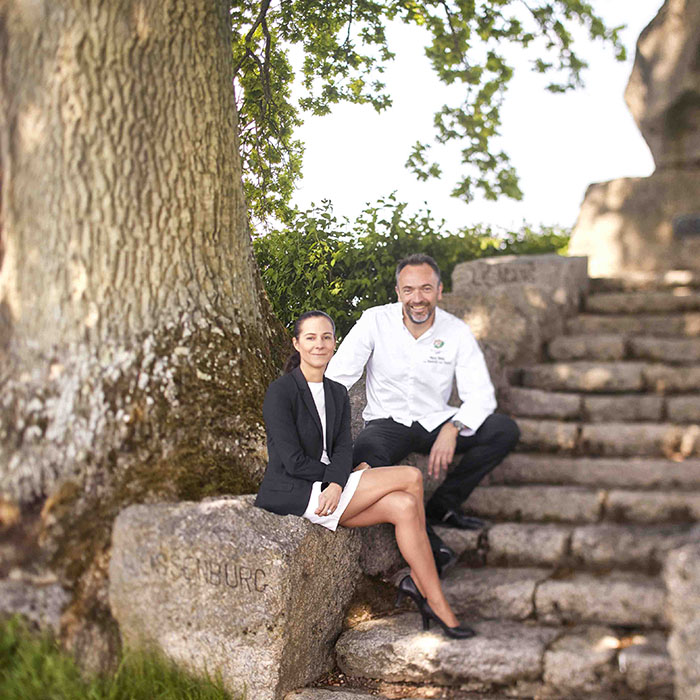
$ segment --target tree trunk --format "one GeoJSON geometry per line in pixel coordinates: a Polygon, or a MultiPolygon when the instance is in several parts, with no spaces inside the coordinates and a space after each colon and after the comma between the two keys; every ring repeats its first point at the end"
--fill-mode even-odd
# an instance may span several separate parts
{"type": "Polygon", "coordinates": [[[109,656],[115,639],[104,592],[111,521],[124,504],[142,500],[197,498],[210,493],[253,491],[265,462],[260,408],[265,388],[277,371],[283,334],[270,312],[253,262],[241,182],[233,92],[228,3],[209,0],[0,0],[0,388],[0,495],[26,505],[43,500],[41,540],[46,563],[73,592],[73,603],[61,622],[64,638],[80,655],[98,639],[109,656]]]}

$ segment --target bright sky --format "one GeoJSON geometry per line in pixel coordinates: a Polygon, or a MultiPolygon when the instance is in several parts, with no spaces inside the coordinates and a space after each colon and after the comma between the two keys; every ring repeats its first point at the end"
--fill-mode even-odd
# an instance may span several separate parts
{"type": "MultiPolygon", "coordinates": [[[[326,198],[333,202],[336,215],[354,218],[366,204],[397,190],[399,201],[408,201],[415,210],[427,205],[437,219],[444,218],[449,229],[481,222],[507,228],[517,228],[523,223],[573,225],[588,184],[621,177],[650,175],[654,168],[652,158],[624,102],[623,93],[631,71],[637,37],[663,4],[663,0],[593,0],[593,4],[610,26],[628,25],[622,36],[629,55],[625,63],[616,62],[611,49],[599,43],[580,43],[578,53],[591,65],[584,74],[585,88],[562,95],[553,95],[543,90],[545,82],[526,67],[513,78],[502,112],[501,146],[510,156],[520,176],[524,199],[518,202],[504,198],[495,203],[477,200],[468,205],[448,195],[458,176],[444,157],[440,159],[444,173],[442,179],[421,183],[403,166],[415,140],[433,141],[432,115],[445,101],[444,88],[435,77],[423,52],[421,30],[400,25],[389,33],[390,48],[397,54],[384,77],[395,104],[379,116],[370,106],[337,105],[331,115],[307,118],[298,135],[306,144],[304,175],[293,202],[302,208],[326,198]]],[[[451,146],[455,153],[454,164],[458,166],[459,146],[451,146]]]]}

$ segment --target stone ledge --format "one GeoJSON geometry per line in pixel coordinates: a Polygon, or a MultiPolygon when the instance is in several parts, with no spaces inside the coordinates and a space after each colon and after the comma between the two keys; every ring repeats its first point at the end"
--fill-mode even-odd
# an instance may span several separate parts
{"type": "Polygon", "coordinates": [[[343,616],[359,575],[360,539],[354,531],[342,528],[334,533],[295,516],[279,516],[252,506],[252,495],[193,503],[138,505],[122,510],[115,523],[110,568],[109,604],[127,646],[153,645],[193,670],[221,673],[225,685],[234,693],[244,692],[258,700],[276,700],[292,689],[302,687],[332,668],[332,645],[341,629],[343,616]]]}

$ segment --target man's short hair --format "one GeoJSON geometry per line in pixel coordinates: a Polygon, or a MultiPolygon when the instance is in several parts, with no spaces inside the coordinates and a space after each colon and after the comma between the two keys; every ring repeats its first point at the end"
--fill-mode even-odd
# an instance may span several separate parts
{"type": "Polygon", "coordinates": [[[432,257],[426,254],[417,253],[406,257],[399,261],[396,267],[395,277],[397,288],[398,286],[398,280],[400,272],[407,266],[414,266],[426,264],[426,265],[430,266],[437,276],[439,282],[441,282],[441,273],[438,265],[432,257]]]}

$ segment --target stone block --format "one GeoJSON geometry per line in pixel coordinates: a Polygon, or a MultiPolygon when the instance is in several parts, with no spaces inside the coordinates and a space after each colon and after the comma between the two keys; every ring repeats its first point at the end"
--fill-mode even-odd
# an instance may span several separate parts
{"type": "Polygon", "coordinates": [[[571,419],[580,417],[582,399],[579,394],[571,394],[518,387],[509,387],[500,398],[499,405],[500,410],[515,416],[539,418],[571,419]]]}
{"type": "Polygon", "coordinates": [[[638,422],[642,421],[655,422],[661,421],[663,417],[664,400],[661,396],[643,395],[622,395],[620,396],[584,396],[583,401],[583,414],[588,421],[597,423],[614,422],[638,422]]]}
{"type": "Polygon", "coordinates": [[[657,271],[683,268],[700,269],[700,246],[695,237],[674,238],[673,221],[677,216],[696,212],[700,185],[700,173],[698,169],[670,168],[657,171],[647,178],[625,178],[589,185],[570,241],[569,250],[572,255],[589,255],[589,272],[596,276],[621,276],[628,270],[657,271]]]}
{"type": "Polygon", "coordinates": [[[472,569],[464,567],[459,567],[449,572],[443,582],[443,589],[448,601],[456,613],[485,618],[496,618],[522,620],[533,614],[533,596],[536,585],[548,577],[548,571],[535,568],[480,568],[472,569]]]}
{"type": "Polygon", "coordinates": [[[626,351],[626,338],[621,335],[564,335],[553,339],[548,345],[549,356],[554,360],[562,361],[579,360],[591,360],[612,361],[625,359],[626,351]]]}
{"type": "Polygon", "coordinates": [[[593,623],[658,628],[665,626],[664,606],[665,592],[663,584],[658,579],[637,574],[618,574],[598,577],[586,574],[577,574],[568,578],[547,581],[538,586],[535,596],[537,619],[543,622],[560,624],[581,623],[593,623]]]}
{"type": "Polygon", "coordinates": [[[596,522],[601,515],[605,492],[575,487],[545,486],[490,486],[476,488],[464,506],[465,510],[478,516],[503,520],[521,521],[592,522],[596,522]]]}
{"type": "Polygon", "coordinates": [[[689,290],[676,290],[672,292],[662,291],[651,291],[621,292],[590,295],[586,300],[585,308],[588,313],[618,313],[622,314],[655,313],[668,313],[690,311],[696,311],[700,309],[700,295],[689,290]]]}
{"type": "Polygon", "coordinates": [[[629,339],[630,353],[634,358],[672,364],[684,364],[700,362],[700,340],[693,338],[670,339],[651,337],[638,337],[629,339]]]}
{"type": "Polygon", "coordinates": [[[623,333],[627,335],[662,336],[674,336],[696,337],[700,336],[700,313],[691,313],[667,315],[653,314],[628,315],[622,314],[612,315],[580,314],[566,321],[566,329],[568,333],[576,334],[623,333]]]}
{"type": "Polygon", "coordinates": [[[487,483],[492,485],[537,483],[559,485],[575,485],[601,487],[612,486],[635,488],[676,488],[680,486],[694,488],[700,486],[700,459],[689,459],[679,462],[661,458],[620,457],[610,458],[568,457],[564,456],[515,453],[510,455],[489,475],[487,483]]]}
{"type": "Polygon", "coordinates": [[[505,565],[516,566],[550,565],[555,566],[563,562],[567,554],[571,532],[571,528],[552,525],[509,523],[502,523],[491,526],[487,534],[488,541],[487,563],[491,566],[505,565]]]}
{"type": "Polygon", "coordinates": [[[621,650],[618,658],[620,671],[630,689],[644,697],[663,698],[673,698],[673,669],[670,657],[666,648],[666,637],[662,634],[655,631],[644,635],[635,635],[632,639],[632,643],[621,650]]]}
{"type": "Polygon", "coordinates": [[[338,689],[316,688],[308,688],[290,692],[285,696],[285,700],[388,700],[385,695],[373,695],[367,694],[361,691],[338,689]]]}
{"type": "Polygon", "coordinates": [[[664,456],[670,459],[679,459],[700,454],[700,426],[681,426],[670,424],[638,423],[608,423],[606,424],[588,424],[583,426],[581,434],[581,447],[588,455],[651,456],[664,456]]]}
{"type": "Polygon", "coordinates": [[[672,629],[668,646],[675,674],[675,691],[677,700],[698,700],[700,696],[700,665],[697,661],[700,657],[700,544],[694,543],[673,552],[668,557],[664,574],[664,578],[668,591],[668,611],[672,629]]]}
{"type": "Polygon", "coordinates": [[[519,448],[525,450],[536,450],[553,452],[570,451],[574,450],[577,444],[580,429],[578,424],[559,421],[520,418],[518,422],[520,433],[519,448]]]}
{"type": "Polygon", "coordinates": [[[42,630],[47,630],[58,636],[60,628],[60,620],[63,610],[70,600],[70,595],[60,584],[55,581],[40,582],[18,578],[11,578],[0,581],[0,616],[20,615],[31,624],[42,630]]]}
{"type": "Polygon", "coordinates": [[[362,542],[360,558],[360,567],[365,574],[373,576],[383,574],[389,574],[405,565],[403,558],[396,544],[393,524],[381,524],[365,528],[358,528],[357,532],[362,542]]]}
{"type": "Polygon", "coordinates": [[[643,491],[611,490],[608,494],[605,507],[605,517],[610,520],[644,523],[679,522],[693,522],[700,519],[700,492],[694,491],[643,491]]]}
{"type": "Polygon", "coordinates": [[[458,685],[473,681],[496,685],[510,684],[523,680],[536,680],[542,674],[542,659],[546,645],[556,637],[558,632],[550,628],[500,621],[466,621],[477,631],[477,636],[466,640],[450,640],[440,631],[420,632],[420,615],[411,613],[361,623],[356,627],[343,633],[336,646],[338,666],[347,675],[379,679],[391,682],[417,682],[425,684],[458,685]]]}
{"type": "Polygon", "coordinates": [[[700,392],[700,367],[671,366],[660,364],[652,364],[645,367],[643,371],[644,382],[646,390],[664,394],[673,393],[700,392]]]}
{"type": "Polygon", "coordinates": [[[588,285],[586,259],[554,255],[507,256],[482,259],[462,263],[456,266],[452,274],[453,292],[444,295],[443,304],[445,308],[467,322],[479,341],[495,349],[509,365],[534,362],[538,360],[544,343],[563,331],[565,319],[577,310],[588,285]]]}
{"type": "Polygon", "coordinates": [[[639,391],[644,387],[643,378],[644,365],[640,363],[624,362],[572,362],[566,363],[558,362],[525,367],[522,371],[522,382],[524,386],[553,391],[572,391],[617,393],[622,392],[639,391]]]}
{"type": "Polygon", "coordinates": [[[566,634],[551,645],[544,655],[544,682],[561,696],[566,693],[577,694],[599,693],[610,689],[615,679],[615,668],[613,662],[616,656],[619,641],[614,631],[606,627],[594,626],[566,634]]]}
{"type": "Polygon", "coordinates": [[[668,397],[667,402],[667,417],[669,421],[676,423],[693,423],[700,424],[700,394],[693,394],[695,395],[684,396],[668,397]]]}
{"type": "Polygon", "coordinates": [[[109,597],[111,609],[126,644],[132,646],[151,645],[193,670],[219,673],[232,694],[244,692],[258,700],[278,699],[291,689],[302,687],[333,667],[332,647],[359,574],[360,539],[355,531],[341,528],[335,533],[295,516],[279,516],[252,506],[252,495],[193,503],[138,505],[125,509],[116,519],[113,531],[109,597]]]}
{"type": "Polygon", "coordinates": [[[659,572],[669,551],[686,543],[699,535],[688,527],[670,526],[660,526],[656,527],[627,525],[602,524],[575,528],[571,541],[571,554],[579,562],[588,567],[605,569],[610,568],[635,568],[651,572],[659,572]]]}

